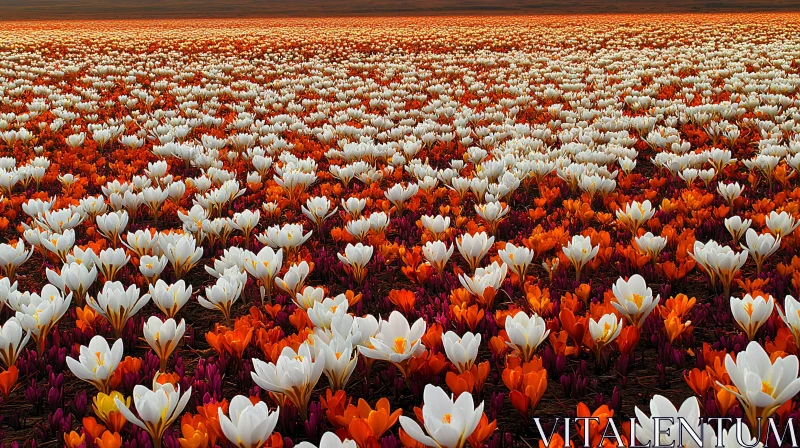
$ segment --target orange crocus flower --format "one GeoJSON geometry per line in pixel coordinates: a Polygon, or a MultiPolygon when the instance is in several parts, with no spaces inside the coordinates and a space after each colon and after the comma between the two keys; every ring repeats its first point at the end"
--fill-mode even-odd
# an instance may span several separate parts
{"type": "Polygon", "coordinates": [[[223,413],[227,415],[228,409],[228,400],[222,400],[221,402],[213,403],[208,403],[202,406],[197,407],[198,414],[205,418],[207,425],[207,429],[209,437],[209,442],[212,446],[219,440],[224,437],[219,421],[218,414],[218,409],[222,409],[223,413]]]}
{"type": "Polygon", "coordinates": [[[672,316],[667,319],[666,318],[664,322],[667,334],[671,342],[673,342],[681,336],[685,332],[690,332],[692,327],[691,328],[690,322],[682,322],[681,318],[677,316],[672,316]]]}
{"type": "Polygon", "coordinates": [[[207,420],[202,416],[198,414],[194,415],[186,414],[181,419],[181,431],[182,437],[178,440],[182,448],[207,448],[209,445],[209,432],[207,429],[207,420]]]}
{"type": "Polygon", "coordinates": [[[569,442],[569,445],[565,444],[563,437],[559,434],[554,434],[547,445],[543,440],[539,440],[539,448],[564,448],[567,446],[574,448],[574,445],[572,441],[569,442]]]}
{"type": "Polygon", "coordinates": [[[482,447],[492,434],[493,434],[497,427],[497,421],[495,420],[489,422],[486,415],[482,414],[478,425],[468,439],[468,441],[471,447],[482,447]]]}
{"type": "Polygon", "coordinates": [[[320,396],[320,401],[324,410],[326,411],[326,415],[331,424],[338,426],[344,426],[338,424],[339,417],[344,415],[345,409],[350,406],[351,398],[348,398],[344,390],[339,390],[333,393],[329,387],[326,391],[326,396],[320,396]]]}
{"type": "Polygon", "coordinates": [[[85,439],[85,434],[79,434],[75,431],[68,432],[63,434],[65,446],[69,448],[77,448],[84,443],[85,439]]]}
{"type": "Polygon", "coordinates": [[[690,371],[684,373],[684,378],[687,383],[695,394],[702,397],[713,385],[712,381],[707,371],[702,371],[696,368],[695,368],[690,371]]]}
{"type": "Polygon", "coordinates": [[[416,303],[416,294],[412,291],[402,289],[400,290],[391,290],[388,295],[389,301],[398,308],[407,316],[413,310],[416,303]]]}
{"type": "Polygon", "coordinates": [[[18,379],[19,371],[17,367],[12,365],[5,371],[0,374],[0,393],[8,400],[9,395],[14,388],[18,379]]]}
{"type": "Polygon", "coordinates": [[[469,370],[459,374],[451,371],[452,372],[447,372],[445,379],[447,385],[453,393],[457,396],[465,392],[471,393],[474,391],[476,383],[473,375],[469,370]]]}
{"type": "Polygon", "coordinates": [[[399,417],[402,413],[402,409],[397,409],[392,413],[388,399],[384,397],[377,402],[373,410],[364,399],[359,399],[358,406],[350,406],[346,409],[344,414],[338,421],[342,426],[346,423],[350,435],[360,447],[364,447],[381,446],[378,441],[387,430],[396,424],[399,417]]]}
{"type": "Polygon", "coordinates": [[[122,445],[122,439],[119,433],[106,430],[101,437],[95,439],[95,443],[98,448],[120,448],[122,445]]]}
{"type": "Polygon", "coordinates": [[[484,310],[479,308],[478,305],[472,305],[466,308],[463,308],[457,305],[451,305],[450,308],[453,317],[457,322],[466,324],[474,333],[478,325],[483,319],[485,315],[484,310]]]}
{"type": "Polygon", "coordinates": [[[83,428],[83,432],[89,436],[89,440],[93,440],[99,437],[107,428],[102,424],[97,422],[97,420],[93,417],[84,417],[82,421],[83,428]]]}

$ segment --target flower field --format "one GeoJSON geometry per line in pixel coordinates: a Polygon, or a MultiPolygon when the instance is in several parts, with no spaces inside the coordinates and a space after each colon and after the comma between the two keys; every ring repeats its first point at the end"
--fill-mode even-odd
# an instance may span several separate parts
{"type": "Polygon", "coordinates": [[[767,431],[800,421],[800,301],[800,98],[800,16],[755,15],[599,16],[34,22],[5,23],[0,42],[0,442],[3,447],[131,448],[544,447],[603,446],[677,442],[683,428],[675,421],[668,436],[658,417],[682,417],[700,435],[677,446],[780,446],[767,431]],[[619,424],[617,437],[603,438],[609,419],[619,424]],[[554,417],[596,417],[559,426],[554,417]],[[730,424],[738,417],[747,425],[738,436],[730,424]]]}

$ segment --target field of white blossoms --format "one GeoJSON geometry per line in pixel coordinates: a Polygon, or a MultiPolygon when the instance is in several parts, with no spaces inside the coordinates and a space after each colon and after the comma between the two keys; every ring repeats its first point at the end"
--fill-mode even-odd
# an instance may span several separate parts
{"type": "Polygon", "coordinates": [[[668,445],[684,430],[703,434],[679,446],[770,446],[766,430],[800,420],[798,356],[800,352],[800,219],[800,16],[796,15],[683,15],[104,22],[6,22],[0,40],[0,442],[3,447],[136,448],[271,447],[472,448],[584,446],[584,432],[594,447],[657,443],[658,417],[683,416],[686,428],[661,423],[660,443],[668,445]],[[596,417],[563,427],[543,442],[535,417],[549,436],[554,417],[596,417]],[[620,421],[618,438],[602,439],[609,418],[620,421]],[[742,435],[728,428],[737,417],[747,424],[742,435]],[[700,418],[729,418],[710,426],[700,418]]]}

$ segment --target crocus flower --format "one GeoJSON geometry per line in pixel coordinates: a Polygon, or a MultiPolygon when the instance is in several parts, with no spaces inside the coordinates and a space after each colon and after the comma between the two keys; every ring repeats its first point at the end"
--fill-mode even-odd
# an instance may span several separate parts
{"type": "Polygon", "coordinates": [[[634,201],[628,204],[626,204],[624,209],[619,209],[616,211],[616,215],[621,224],[628,228],[635,237],[637,231],[642,224],[654,216],[656,211],[652,207],[651,203],[648,199],[642,202],[634,201]]]}
{"type": "Polygon", "coordinates": [[[303,420],[307,420],[308,412],[308,403],[313,390],[323,372],[325,364],[325,356],[322,351],[314,360],[309,344],[304,342],[296,352],[290,347],[284,347],[276,363],[267,363],[258,359],[253,359],[253,371],[251,375],[254,382],[261,388],[274,393],[286,396],[297,408],[303,420]]]}
{"type": "Polygon", "coordinates": [[[636,406],[635,410],[637,421],[635,430],[636,438],[640,444],[648,445],[675,446],[681,440],[685,448],[700,448],[717,446],[714,431],[707,423],[700,424],[700,409],[698,399],[692,396],[685,401],[678,410],[667,398],[659,395],[654,395],[650,402],[650,416],[648,416],[636,406]],[[659,433],[656,439],[655,427],[659,427],[659,433]],[[697,436],[701,443],[697,443],[693,436],[697,436]],[[684,426],[688,425],[689,429],[684,426]]]}
{"type": "Polygon", "coordinates": [[[325,220],[334,215],[339,208],[334,206],[333,210],[330,209],[331,203],[329,199],[323,196],[324,197],[313,197],[306,200],[306,205],[301,207],[302,213],[310,220],[314,223],[318,231],[320,231],[325,220]]]}
{"type": "Polygon", "coordinates": [[[324,372],[333,391],[341,390],[345,388],[356,367],[358,359],[358,352],[353,345],[352,338],[333,333],[328,337],[315,334],[313,347],[316,354],[323,352],[323,357],[325,361],[324,372]]]}
{"type": "Polygon", "coordinates": [[[790,355],[772,360],[761,345],[755,341],[751,341],[745,350],[738,353],[735,360],[729,353],[724,361],[726,370],[736,390],[720,384],[724,388],[737,397],[752,428],[758,428],[760,423],[765,424],[768,418],[773,415],[780,406],[800,392],[800,378],[798,378],[798,356],[790,355]]]}
{"type": "Polygon", "coordinates": [[[19,321],[16,317],[10,317],[0,328],[0,361],[5,368],[9,368],[14,365],[21,351],[28,342],[31,336],[31,331],[24,331],[19,321]]]}
{"type": "Polygon", "coordinates": [[[708,243],[704,244],[698,241],[695,242],[693,251],[690,255],[709,275],[713,286],[717,279],[723,284],[723,296],[730,296],[730,288],[734,278],[746,261],[749,253],[747,249],[737,253],[727,246],[721,246],[712,239],[708,243]]]}
{"type": "Polygon", "coordinates": [[[336,316],[347,314],[348,306],[348,302],[345,295],[340,295],[333,298],[326,298],[319,302],[314,302],[311,308],[306,309],[309,318],[316,328],[330,329],[332,320],[336,316]]]}
{"type": "Polygon", "coordinates": [[[143,331],[146,340],[150,346],[158,356],[160,360],[160,372],[166,372],[166,368],[169,357],[175,349],[185,333],[185,322],[183,318],[178,325],[174,319],[169,318],[164,321],[155,316],[150,316],[144,325],[143,331]]]}
{"type": "Polygon", "coordinates": [[[777,238],[789,236],[800,224],[800,221],[795,219],[793,216],[785,211],[778,213],[774,211],[771,211],[765,221],[766,225],[770,232],[777,238]]]}
{"type": "Polygon", "coordinates": [[[121,339],[117,339],[111,348],[104,337],[97,335],[90,340],[89,347],[80,345],[80,355],[77,360],[69,356],[66,359],[67,365],[75,376],[94,385],[100,392],[109,393],[109,388],[108,383],[112,375],[121,361],[123,354],[123,344],[121,339]]]}
{"type": "Polygon", "coordinates": [[[149,433],[155,448],[162,448],[162,439],[165,432],[182,413],[191,396],[191,387],[184,393],[180,394],[180,386],[175,387],[170,383],[160,384],[154,381],[152,390],[142,385],[135,385],[133,393],[134,405],[139,416],[138,419],[120,398],[114,398],[118,410],[128,421],[143,429],[149,433]]]}
{"type": "Polygon", "coordinates": [[[393,311],[387,320],[382,320],[375,336],[370,338],[371,347],[359,346],[360,353],[369,358],[388,361],[396,365],[405,376],[408,372],[406,366],[409,359],[426,351],[421,339],[425,332],[427,324],[421,317],[411,327],[403,315],[397,311],[393,311]]]}
{"type": "Polygon", "coordinates": [[[30,259],[33,253],[33,249],[25,250],[25,246],[24,242],[21,238],[15,245],[11,244],[0,244],[0,269],[2,269],[3,275],[11,280],[14,280],[16,269],[25,262],[30,259]]]}
{"type": "Polygon", "coordinates": [[[323,288],[310,286],[306,286],[302,291],[294,296],[293,301],[300,309],[307,310],[313,307],[315,303],[322,302],[325,298],[325,291],[323,288]]]}
{"type": "Polygon", "coordinates": [[[731,235],[733,240],[733,244],[737,244],[741,238],[745,234],[752,224],[752,220],[748,219],[742,219],[739,215],[724,219],[724,225],[731,235]]]}
{"type": "Polygon", "coordinates": [[[283,250],[279,248],[276,252],[269,246],[262,248],[256,255],[249,251],[245,252],[245,260],[244,267],[250,275],[259,281],[261,298],[263,304],[265,297],[271,300],[272,290],[272,286],[276,276],[281,269],[283,262],[283,250]]]}
{"type": "Polygon", "coordinates": [[[503,220],[510,210],[508,206],[496,201],[492,202],[488,202],[485,204],[475,204],[475,210],[478,216],[479,216],[487,223],[487,229],[490,234],[494,234],[500,222],[503,220]]]}
{"type": "Polygon", "coordinates": [[[490,237],[484,232],[479,232],[474,235],[466,234],[457,240],[456,244],[461,255],[467,262],[473,272],[477,269],[481,261],[488,253],[494,243],[494,236],[490,237]]]}
{"type": "Polygon", "coordinates": [[[359,243],[353,245],[348,243],[345,249],[345,255],[337,254],[340,261],[349,267],[356,282],[362,283],[367,273],[366,266],[372,258],[373,250],[372,246],[366,246],[359,243]]]}
{"type": "Polygon", "coordinates": [[[756,275],[760,274],[764,262],[768,257],[776,252],[781,247],[781,237],[779,236],[776,238],[769,234],[763,234],[759,235],[754,229],[748,229],[745,236],[746,245],[741,245],[742,249],[746,249],[756,262],[756,275]]]}
{"type": "Polygon", "coordinates": [[[120,235],[124,230],[128,223],[128,213],[125,211],[119,211],[95,216],[97,227],[100,233],[109,240],[116,248],[116,244],[120,241],[120,235]]]}
{"type": "Polygon", "coordinates": [[[408,417],[400,416],[400,423],[404,431],[412,438],[418,442],[430,447],[445,448],[463,448],[469,437],[479,424],[483,411],[483,401],[475,408],[472,394],[463,391],[455,400],[447,395],[440,387],[429,384],[424,389],[424,404],[422,409],[424,432],[420,425],[408,417]]]}
{"type": "Polygon", "coordinates": [[[667,243],[667,239],[665,237],[655,236],[652,232],[648,232],[643,235],[635,238],[634,242],[639,251],[650,257],[653,262],[655,262],[667,243]]]}
{"type": "Polygon", "coordinates": [[[479,298],[481,302],[491,309],[494,299],[494,293],[499,290],[506,277],[508,269],[508,265],[504,263],[499,265],[496,261],[485,268],[478,268],[474,270],[474,274],[471,278],[463,274],[459,274],[459,280],[462,286],[472,294],[479,298]],[[487,289],[493,291],[487,295],[487,289]]]}
{"type": "Polygon", "coordinates": [[[169,261],[173,269],[176,278],[180,279],[196,265],[202,257],[204,251],[203,247],[198,247],[195,238],[191,235],[184,235],[173,242],[163,241],[159,240],[159,244],[163,253],[169,261]]]}
{"type": "Polygon", "coordinates": [[[622,329],[622,320],[617,318],[613,313],[609,313],[602,316],[600,320],[596,321],[591,317],[589,321],[589,328],[590,334],[594,342],[594,348],[598,361],[603,348],[615,340],[619,335],[622,329]]]}
{"type": "Polygon", "coordinates": [[[301,442],[295,445],[295,448],[357,448],[356,442],[350,439],[341,440],[337,434],[329,431],[323,434],[318,447],[309,442],[301,442]]]}
{"type": "Polygon", "coordinates": [[[163,255],[159,256],[154,256],[144,255],[139,260],[139,271],[147,280],[150,285],[156,282],[166,266],[168,262],[167,257],[163,255]]]}
{"type": "Polygon", "coordinates": [[[282,248],[289,256],[296,254],[300,246],[306,242],[311,236],[313,232],[311,231],[304,233],[304,229],[302,224],[288,224],[281,226],[276,225],[267,228],[264,233],[256,237],[260,242],[274,249],[282,248]]]}
{"type": "Polygon", "coordinates": [[[800,348],[800,303],[792,295],[786,295],[784,303],[784,311],[778,306],[778,313],[793,335],[795,344],[800,348]]]}
{"type": "Polygon", "coordinates": [[[169,318],[174,318],[180,310],[189,300],[192,294],[192,285],[187,286],[183,280],[179,280],[173,284],[169,284],[159,279],[153,284],[149,284],[149,295],[155,305],[169,318]]]}
{"type": "Polygon", "coordinates": [[[221,311],[227,323],[230,321],[230,311],[234,302],[237,301],[243,290],[244,286],[244,282],[239,276],[233,275],[223,275],[217,279],[213,286],[205,288],[205,297],[198,296],[198,303],[208,309],[221,311]]]}
{"type": "Polygon", "coordinates": [[[454,331],[449,331],[443,335],[442,340],[446,355],[460,373],[470,370],[476,361],[481,341],[481,333],[475,334],[467,331],[463,336],[459,337],[454,331]]]}
{"type": "Polygon", "coordinates": [[[112,282],[121,268],[125,266],[129,261],[130,257],[124,249],[110,249],[110,248],[101,251],[98,256],[100,270],[107,282],[112,282]]]}
{"type": "Polygon", "coordinates": [[[46,283],[40,294],[31,293],[17,294],[9,298],[7,302],[16,312],[16,317],[24,330],[29,331],[37,346],[37,350],[40,355],[44,352],[44,345],[47,336],[50,331],[67,311],[71,303],[72,292],[65,297],[55,286],[46,283]]]}
{"type": "Polygon", "coordinates": [[[733,316],[737,323],[745,332],[750,340],[752,341],[760,327],[767,321],[772,314],[774,307],[774,300],[770,295],[766,298],[759,296],[753,297],[749,294],[740,299],[735,297],[730,297],[730,305],[733,316]]]}
{"type": "Polygon", "coordinates": [[[548,336],[550,332],[547,328],[543,319],[536,314],[529,316],[525,313],[520,311],[512,316],[507,316],[505,322],[505,329],[510,341],[510,346],[516,350],[525,363],[530,361],[535,353],[538,347],[548,336]]]}
{"type": "Polygon", "coordinates": [[[580,280],[581,271],[586,264],[597,255],[600,246],[592,246],[590,238],[586,236],[574,235],[566,247],[562,248],[563,252],[567,257],[576,270],[576,279],[580,280]]]}
{"type": "Polygon", "coordinates": [[[303,288],[306,277],[309,275],[311,269],[309,264],[305,260],[297,264],[292,264],[282,278],[276,278],[275,283],[280,289],[288,293],[293,297],[300,293],[303,288]]]}
{"type": "Polygon", "coordinates": [[[432,234],[436,240],[442,240],[450,226],[450,217],[438,215],[434,217],[423,215],[420,220],[424,228],[432,234]]]}
{"type": "Polygon", "coordinates": [[[95,282],[97,278],[97,270],[95,266],[88,266],[73,262],[63,266],[61,272],[66,287],[72,292],[78,306],[82,306],[85,301],[85,297],[89,289],[95,282]]]}
{"type": "Polygon", "coordinates": [[[149,299],[148,295],[140,296],[140,289],[134,285],[130,285],[126,290],[122,283],[109,281],[104,284],[102,289],[95,299],[90,296],[87,301],[88,305],[95,311],[104,317],[111,325],[114,330],[116,336],[119,338],[129,318],[136,314],[140,309],[146,305],[149,299]]]}
{"type": "Polygon", "coordinates": [[[217,408],[220,427],[225,437],[234,445],[239,448],[261,448],[275,429],[278,419],[280,409],[270,412],[264,401],[253,404],[250,399],[242,395],[238,395],[231,399],[228,410],[230,417],[226,416],[221,408],[217,408]]]}
{"type": "Polygon", "coordinates": [[[727,202],[732,208],[735,200],[743,193],[744,188],[737,182],[726,184],[719,182],[717,185],[717,190],[721,197],[727,202]]]}
{"type": "Polygon", "coordinates": [[[511,243],[506,243],[505,248],[498,251],[498,254],[502,261],[508,266],[509,270],[515,274],[520,278],[520,282],[524,285],[527,270],[533,260],[534,252],[526,247],[522,246],[516,246],[511,243]]]}
{"type": "Polygon", "coordinates": [[[626,317],[631,324],[640,328],[646,318],[656,307],[659,303],[660,297],[658,294],[654,299],[651,288],[648,288],[643,277],[635,273],[626,281],[620,277],[612,287],[612,290],[616,299],[612,304],[620,313],[626,317]]]}
{"type": "Polygon", "coordinates": [[[444,242],[438,241],[428,241],[422,248],[422,253],[425,258],[436,270],[440,276],[443,274],[445,266],[452,255],[455,247],[453,246],[448,247],[444,242]]]}

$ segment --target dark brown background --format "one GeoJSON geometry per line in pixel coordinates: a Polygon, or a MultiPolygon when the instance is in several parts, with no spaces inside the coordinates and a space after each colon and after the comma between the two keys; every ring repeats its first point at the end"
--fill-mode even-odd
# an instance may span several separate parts
{"type": "Polygon", "coordinates": [[[720,1],[676,0],[663,1],[631,0],[616,1],[586,0],[405,0],[390,1],[356,0],[165,0],[0,0],[0,20],[87,19],[213,18],[260,17],[306,17],[382,15],[541,14],[642,13],[789,11],[800,11],[800,0],[742,0],[720,1]]]}

